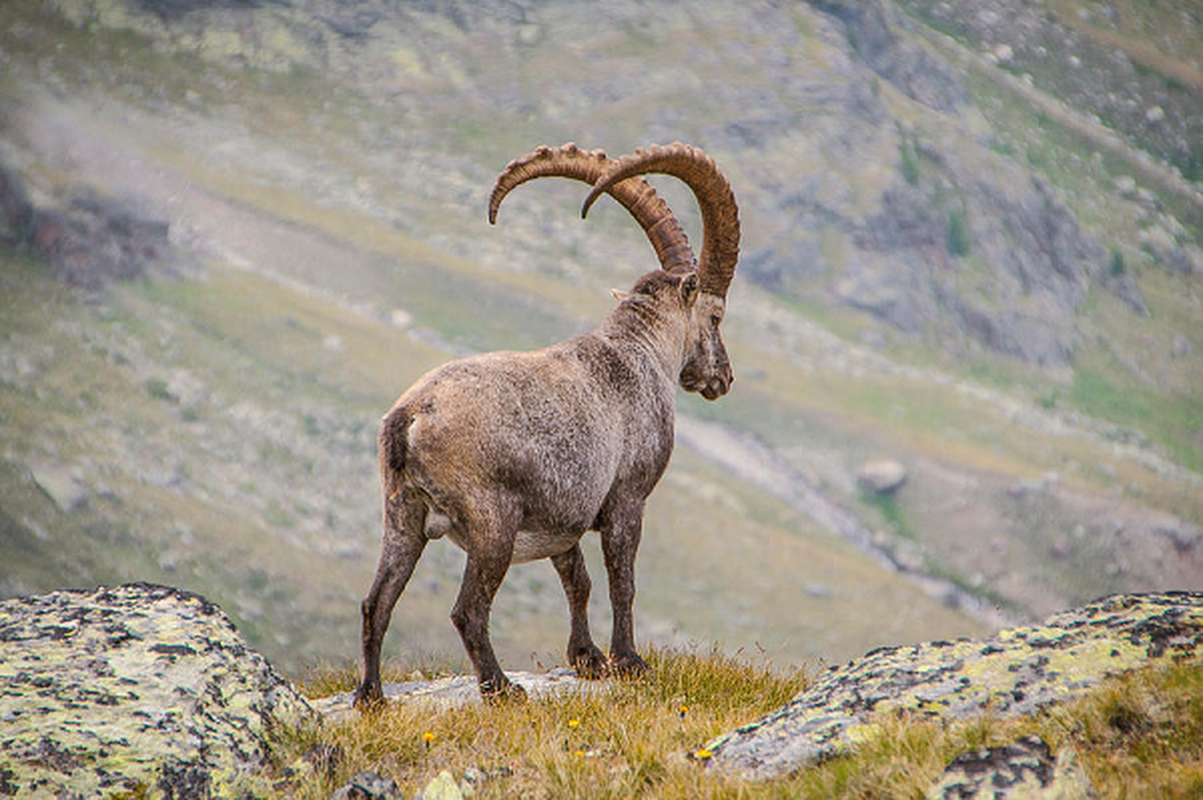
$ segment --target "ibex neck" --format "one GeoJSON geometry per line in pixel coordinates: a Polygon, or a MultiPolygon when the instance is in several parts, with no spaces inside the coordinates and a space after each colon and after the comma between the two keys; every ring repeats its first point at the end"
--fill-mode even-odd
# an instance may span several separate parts
{"type": "Polygon", "coordinates": [[[650,299],[628,298],[617,306],[598,330],[598,334],[611,340],[630,342],[640,351],[654,362],[670,383],[675,384],[683,364],[685,324],[678,316],[667,311],[657,302],[650,299]]]}

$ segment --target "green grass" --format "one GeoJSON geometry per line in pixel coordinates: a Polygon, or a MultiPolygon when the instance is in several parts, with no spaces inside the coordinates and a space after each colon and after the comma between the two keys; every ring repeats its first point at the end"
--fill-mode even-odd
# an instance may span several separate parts
{"type": "Polygon", "coordinates": [[[1064,399],[1087,414],[1144,432],[1158,445],[1163,448],[1179,463],[1196,472],[1203,472],[1203,449],[1193,439],[1203,427],[1203,397],[1157,392],[1134,380],[1116,377],[1121,374],[1113,365],[1102,365],[1099,358],[1090,358],[1086,364],[1075,369],[1073,381],[1064,394],[1064,399]]]}
{"type": "MultiPolygon", "coordinates": [[[[286,790],[295,798],[324,797],[361,770],[376,771],[395,779],[408,797],[444,770],[459,778],[469,766],[497,775],[479,787],[477,797],[594,798],[872,798],[922,796],[956,755],[971,749],[1008,744],[1025,735],[1039,734],[1055,753],[1072,748],[1100,797],[1194,797],[1203,787],[1203,672],[1193,663],[1152,667],[1107,681],[1080,700],[1026,718],[1005,719],[987,714],[964,721],[944,721],[907,714],[880,719],[882,734],[851,753],[780,779],[753,783],[707,771],[702,746],[707,740],[777,708],[809,684],[808,674],[711,652],[655,650],[645,654],[653,670],[644,678],[611,682],[596,692],[527,702],[478,705],[443,711],[420,703],[394,703],[379,712],[296,734],[287,751],[276,755],[280,764],[317,743],[338,748],[341,755],[329,776],[309,774],[286,790]]],[[[311,675],[300,687],[311,696],[324,696],[354,686],[354,671],[326,668],[311,675]]]]}
{"type": "Polygon", "coordinates": [[[859,499],[862,504],[875,510],[883,519],[895,534],[909,540],[914,540],[916,536],[914,531],[905,517],[904,510],[898,498],[892,494],[881,494],[860,490],[859,499]]]}
{"type": "Polygon", "coordinates": [[[950,253],[963,258],[969,254],[971,246],[971,239],[968,226],[962,211],[954,209],[949,212],[947,230],[947,245],[950,253]]]}
{"type": "Polygon", "coordinates": [[[920,174],[918,160],[912,143],[902,136],[899,145],[899,169],[905,181],[912,186],[918,185],[920,174]]]}

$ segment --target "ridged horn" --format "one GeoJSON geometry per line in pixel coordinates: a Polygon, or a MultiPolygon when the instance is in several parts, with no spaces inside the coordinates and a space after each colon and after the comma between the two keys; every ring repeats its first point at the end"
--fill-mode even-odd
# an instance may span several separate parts
{"type": "MultiPolygon", "coordinates": [[[[601,150],[587,151],[570,142],[555,148],[541,146],[522,158],[511,161],[498,177],[491,192],[488,207],[489,222],[495,224],[500,205],[508,193],[521,184],[536,178],[551,176],[576,179],[592,185],[616,163],[601,150]]],[[[644,179],[616,181],[606,190],[627,209],[641,226],[654,248],[663,270],[671,272],[692,270],[695,266],[694,255],[684,231],[665,202],[644,179]]]]}
{"type": "Polygon", "coordinates": [[[612,191],[612,187],[637,175],[656,173],[672,175],[689,185],[698,201],[703,222],[703,240],[698,270],[701,290],[724,298],[734,274],[738,257],[740,230],[737,205],[729,183],[710,157],[697,148],[679,142],[666,146],[653,145],[621,158],[595,183],[582,208],[582,216],[586,215],[590,207],[603,192],[612,191]]]}

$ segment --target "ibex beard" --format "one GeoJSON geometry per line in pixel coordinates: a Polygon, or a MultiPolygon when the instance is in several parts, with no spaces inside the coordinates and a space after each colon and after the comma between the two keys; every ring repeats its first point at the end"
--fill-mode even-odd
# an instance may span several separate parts
{"type": "Polygon", "coordinates": [[[635,216],[654,247],[662,268],[641,276],[596,330],[535,352],[494,352],[451,362],[429,372],[399,398],[381,423],[379,446],[383,494],[383,539],[376,576],[362,607],[362,679],[355,696],[360,707],[381,701],[380,653],[392,611],[428,541],[446,535],[468,554],[461,587],[451,615],[486,697],[523,694],[501,670],[488,635],[492,601],[510,565],[549,557],[566,591],[571,619],[566,659],[585,677],[642,672],[648,667],[636,651],[633,630],[634,570],[645,503],[668,464],[673,447],[676,385],[713,401],[727,392],[735,378],[719,330],[738,255],[739,223],[734,195],[713,161],[696,148],[679,144],[643,149],[617,160],[571,145],[539,149],[505,167],[490,196],[489,219],[493,222],[505,194],[530,179],[548,176],[570,177],[593,185],[582,212],[607,191],[635,216]],[[588,628],[587,606],[591,585],[580,546],[581,537],[589,530],[599,531],[609,583],[613,620],[609,659],[595,644],[588,628]],[[698,199],[703,221],[703,247],[698,260],[670,209],[641,176],[648,173],[672,174],[689,185],[698,199]]]}

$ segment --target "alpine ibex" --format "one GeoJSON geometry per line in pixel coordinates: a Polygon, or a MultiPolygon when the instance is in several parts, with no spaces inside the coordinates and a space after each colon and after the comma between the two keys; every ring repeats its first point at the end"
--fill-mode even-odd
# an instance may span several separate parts
{"type": "Polygon", "coordinates": [[[482,694],[522,693],[500,670],[488,633],[491,603],[510,565],[549,557],[566,590],[571,618],[567,657],[582,675],[640,672],[648,667],[635,650],[633,631],[634,564],[646,500],[666,468],[674,443],[675,384],[713,400],[726,393],[734,379],[719,328],[738,255],[739,223],[733,192],[712,160],[696,148],[681,144],[641,149],[616,161],[571,145],[543,148],[510,163],[497,179],[489,200],[489,222],[494,223],[502,200],[515,186],[546,175],[573,178],[593,185],[581,214],[605,191],[627,207],[652,242],[663,269],[643,275],[596,330],[535,352],[494,352],[454,361],[429,372],[399,398],[383,419],[379,435],[383,496],[383,538],[377,574],[362,607],[363,674],[355,699],[360,706],[381,700],[380,653],[391,612],[428,540],[447,535],[468,554],[462,584],[451,616],[474,666],[482,694]],[[610,661],[594,644],[588,628],[587,601],[591,586],[578,540],[589,530],[600,531],[614,617],[610,661]],[[704,241],[698,262],[674,214],[641,175],[667,173],[689,184],[700,205],[704,241]]]}

